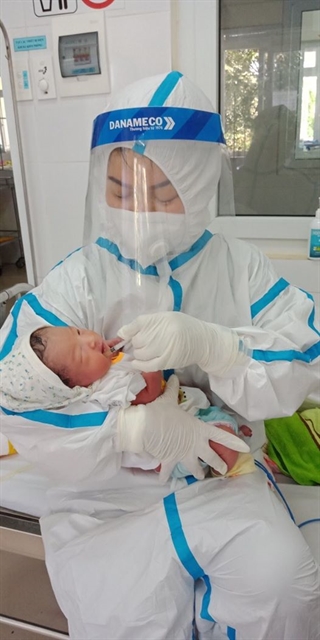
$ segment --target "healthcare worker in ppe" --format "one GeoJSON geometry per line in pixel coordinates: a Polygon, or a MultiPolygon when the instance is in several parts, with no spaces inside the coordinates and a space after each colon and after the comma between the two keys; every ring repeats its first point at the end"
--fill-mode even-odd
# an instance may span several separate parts
{"type": "MultiPolygon", "coordinates": [[[[207,98],[178,71],[137,82],[114,97],[106,112],[95,119],[85,226],[85,245],[54,268],[39,287],[19,300],[1,332],[2,358],[9,354],[18,336],[45,323],[91,328],[109,339],[117,334],[127,340],[137,368],[147,371],[175,368],[181,383],[202,388],[212,404],[225,405],[253,424],[253,451],[263,444],[262,419],[292,414],[310,392],[318,388],[320,344],[312,297],[277,276],[266,258],[253,246],[211,233],[209,205],[216,192],[221,171],[227,166],[220,121],[207,98]]],[[[47,566],[57,599],[69,622],[70,637],[79,640],[189,640],[197,630],[200,639],[215,638],[218,631],[235,640],[319,640],[319,580],[316,566],[306,542],[270,488],[262,471],[232,479],[203,478],[200,458],[224,474],[224,464],[208,445],[208,439],[219,441],[222,431],[183,413],[177,405],[177,379],[172,376],[162,397],[149,405],[101,410],[90,397],[54,411],[17,412],[3,406],[3,429],[19,451],[59,481],[48,497],[51,511],[41,519],[47,566]],[[190,471],[190,478],[172,481],[169,474],[178,460],[190,471]],[[136,469],[149,459],[161,461],[161,476],[136,469]],[[123,457],[131,457],[132,469],[122,468],[123,457]]],[[[237,448],[234,436],[223,433],[225,445],[237,448]]],[[[232,188],[223,194],[225,203],[231,200],[232,188]]],[[[228,168],[223,175],[224,189],[228,183],[228,168]]]]}

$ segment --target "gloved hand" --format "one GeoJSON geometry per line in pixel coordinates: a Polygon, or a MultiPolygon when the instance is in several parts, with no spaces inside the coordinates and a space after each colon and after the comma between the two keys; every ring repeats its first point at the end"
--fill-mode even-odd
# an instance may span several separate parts
{"type": "Polygon", "coordinates": [[[161,462],[161,470],[159,476],[160,482],[166,482],[170,475],[176,463],[181,462],[193,476],[199,479],[203,479],[204,471],[199,462],[199,458],[223,475],[227,472],[227,466],[224,462],[209,446],[209,440],[219,443],[233,450],[244,452],[250,451],[248,446],[236,436],[226,432],[219,428],[198,419],[179,408],[178,401],[179,382],[176,376],[172,375],[168,381],[164,394],[151,403],[144,405],[133,406],[120,410],[118,417],[117,430],[115,445],[117,451],[138,453],[147,452],[161,462]]]}
{"type": "Polygon", "coordinates": [[[182,368],[192,364],[198,364],[200,368],[215,375],[222,376],[235,364],[244,363],[247,357],[244,352],[242,343],[235,331],[218,325],[205,322],[183,313],[177,312],[161,312],[157,313],[142,315],[128,325],[123,326],[117,334],[126,340],[131,340],[135,359],[132,364],[136,368],[143,371],[155,371],[161,369],[182,368]]]}

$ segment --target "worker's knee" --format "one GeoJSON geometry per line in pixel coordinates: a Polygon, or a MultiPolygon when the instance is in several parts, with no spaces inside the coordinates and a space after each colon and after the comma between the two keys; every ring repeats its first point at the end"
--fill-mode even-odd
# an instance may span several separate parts
{"type": "Polygon", "coordinates": [[[315,596],[319,583],[318,570],[307,544],[298,528],[293,524],[288,527],[273,527],[265,523],[259,523],[256,540],[256,544],[251,546],[251,554],[249,548],[248,561],[243,563],[243,588],[251,592],[252,597],[281,600],[285,598],[288,602],[295,599],[299,600],[303,593],[306,598],[315,596]]]}

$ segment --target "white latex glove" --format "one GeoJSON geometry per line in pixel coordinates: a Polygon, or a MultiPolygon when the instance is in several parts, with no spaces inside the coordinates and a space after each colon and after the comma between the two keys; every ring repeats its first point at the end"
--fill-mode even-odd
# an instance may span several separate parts
{"type": "Polygon", "coordinates": [[[249,447],[236,436],[225,432],[220,428],[200,420],[182,410],[178,405],[179,379],[173,374],[169,379],[164,394],[151,403],[144,405],[133,406],[120,410],[118,417],[117,432],[115,443],[115,447],[117,451],[138,453],[147,452],[161,462],[161,470],[159,476],[160,482],[166,482],[170,475],[176,463],[181,462],[193,476],[199,479],[203,479],[204,471],[199,462],[199,458],[223,475],[228,471],[225,462],[209,447],[209,439],[236,451],[249,452],[249,447]]]}
{"type": "Polygon", "coordinates": [[[173,368],[182,368],[192,364],[198,364],[200,368],[217,376],[223,375],[235,364],[240,364],[245,361],[247,357],[243,350],[243,345],[235,331],[215,324],[205,322],[183,313],[177,312],[162,312],[158,313],[142,315],[128,325],[123,326],[118,332],[119,336],[132,342],[135,359],[132,364],[136,368],[143,371],[154,371],[173,368]]]}

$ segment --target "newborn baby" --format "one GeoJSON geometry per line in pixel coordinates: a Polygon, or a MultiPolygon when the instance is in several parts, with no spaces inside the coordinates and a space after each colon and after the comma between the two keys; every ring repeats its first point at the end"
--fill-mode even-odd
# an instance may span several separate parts
{"type": "MultiPolygon", "coordinates": [[[[163,393],[166,384],[161,371],[147,373],[134,370],[131,364],[131,357],[121,351],[112,352],[112,347],[121,341],[120,337],[106,340],[94,331],[72,327],[61,327],[45,326],[22,338],[7,357],[2,362],[3,373],[16,370],[21,374],[20,363],[23,358],[24,379],[22,385],[11,385],[10,392],[17,410],[32,408],[56,409],[76,400],[90,398],[97,399],[105,410],[114,405],[125,407],[131,404],[146,404],[153,401],[163,393]],[[57,384],[53,384],[52,374],[57,384]]],[[[182,409],[190,411],[200,419],[210,422],[231,433],[238,433],[239,429],[235,418],[217,408],[210,405],[204,393],[200,389],[181,387],[179,393],[179,402],[182,409]]],[[[243,456],[251,458],[250,454],[241,454],[220,444],[210,441],[210,446],[225,461],[229,472],[234,468],[239,458],[243,456]]],[[[123,454],[123,466],[142,466],[141,455],[134,465],[135,456],[123,454]]],[[[173,477],[185,477],[190,473],[178,464],[173,473],[173,477]]],[[[157,461],[149,460],[145,468],[158,471],[160,467],[157,461]]],[[[243,435],[251,435],[249,427],[240,427],[243,435]]]]}

